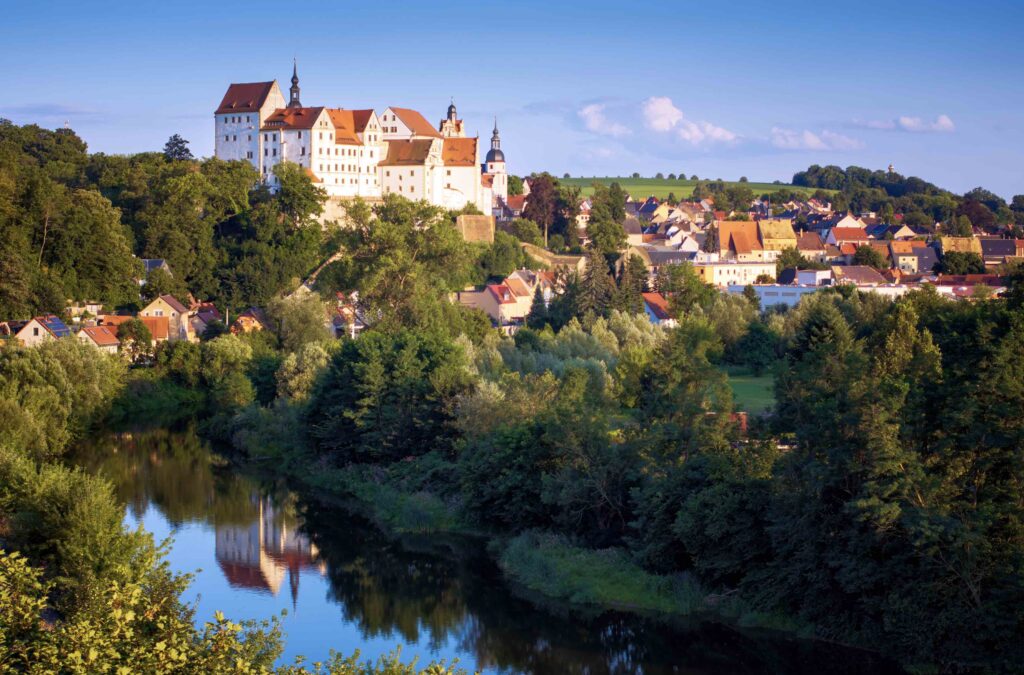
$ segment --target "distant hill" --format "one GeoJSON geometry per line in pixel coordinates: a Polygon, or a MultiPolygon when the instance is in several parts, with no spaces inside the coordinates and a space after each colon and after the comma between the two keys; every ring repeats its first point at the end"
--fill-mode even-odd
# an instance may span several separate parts
{"type": "MultiPolygon", "coordinates": [[[[620,186],[630,194],[634,200],[641,200],[653,195],[659,199],[663,199],[673,192],[677,198],[686,198],[690,196],[697,181],[682,179],[673,180],[650,178],[590,177],[574,177],[572,178],[557,178],[561,184],[580,186],[584,195],[589,195],[593,193],[592,183],[599,183],[609,185],[613,182],[618,182],[620,186]]],[[[758,196],[784,189],[797,191],[809,196],[815,192],[817,188],[797,186],[787,184],[723,181],[727,186],[740,185],[748,187],[758,196]]]]}

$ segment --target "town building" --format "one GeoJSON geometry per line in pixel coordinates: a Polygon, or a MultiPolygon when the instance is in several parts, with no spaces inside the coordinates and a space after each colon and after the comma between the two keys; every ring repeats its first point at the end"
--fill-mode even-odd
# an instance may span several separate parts
{"type": "Polygon", "coordinates": [[[89,344],[104,352],[113,354],[117,353],[120,345],[120,341],[117,336],[116,332],[116,328],[108,325],[99,325],[95,326],[86,326],[81,329],[77,335],[79,341],[85,344],[89,344]]]}
{"type": "Polygon", "coordinates": [[[67,325],[58,317],[52,314],[34,317],[25,323],[14,335],[25,347],[34,347],[49,341],[70,336],[71,332],[67,325]]]}

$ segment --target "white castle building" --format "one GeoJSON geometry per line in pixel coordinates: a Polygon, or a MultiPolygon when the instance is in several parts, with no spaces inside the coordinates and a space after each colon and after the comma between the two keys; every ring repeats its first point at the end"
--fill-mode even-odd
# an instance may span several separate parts
{"type": "Polygon", "coordinates": [[[359,110],[306,107],[301,104],[298,70],[294,65],[287,105],[277,82],[231,84],[215,112],[215,156],[222,160],[249,160],[266,183],[274,188],[273,166],[285,160],[299,165],[330,197],[375,199],[391,193],[457,210],[470,203],[488,215],[500,199],[507,199],[507,174],[496,121],[486,162],[478,164],[478,138],[466,136],[453,102],[436,130],[419,111],[389,106],[379,117],[373,109],[359,110]]]}

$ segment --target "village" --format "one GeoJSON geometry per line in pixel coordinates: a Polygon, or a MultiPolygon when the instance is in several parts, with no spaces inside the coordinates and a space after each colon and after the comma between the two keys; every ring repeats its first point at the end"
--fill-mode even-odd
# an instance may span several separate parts
{"type": "MultiPolygon", "coordinates": [[[[666,266],[689,264],[703,282],[726,293],[754,292],[762,308],[796,305],[803,296],[840,285],[893,298],[929,285],[942,296],[968,301],[997,297],[1006,290],[1004,265],[1024,259],[1024,240],[974,233],[970,236],[943,236],[941,223],[932,233],[895,222],[885,222],[875,213],[834,212],[830,204],[819,200],[791,201],[772,213],[766,203],[756,199],[745,212],[715,210],[714,198],[673,203],[653,197],[640,201],[627,198],[623,226],[627,237],[619,264],[636,255],[643,261],[648,273],[643,294],[644,310],[652,323],[670,327],[675,324],[667,297],[658,290],[658,276],[666,266]],[[945,274],[941,262],[952,253],[961,260],[973,261],[973,269],[945,274]]],[[[155,297],[134,314],[117,314],[97,303],[70,302],[64,314],[0,322],[0,335],[30,346],[61,337],[72,337],[112,354],[122,350],[117,328],[136,317],[148,330],[153,347],[165,341],[199,341],[212,326],[215,334],[258,331],[272,328],[264,308],[251,307],[231,318],[229,310],[189,296],[182,299],[166,294],[155,297]]],[[[557,270],[582,274],[588,261],[584,254],[555,253],[530,243],[520,244],[537,266],[454,293],[451,300],[485,312],[494,327],[510,335],[527,322],[538,289],[547,304],[561,291],[557,270]]],[[[493,242],[495,230],[505,230],[522,216],[528,202],[530,178],[526,178],[522,195],[496,198],[491,216],[460,215],[455,219],[466,241],[493,242]]],[[[337,292],[327,307],[324,323],[334,337],[356,337],[368,324],[357,292],[337,292]]],[[[586,246],[591,200],[583,197],[575,220],[581,245],[586,246]]],[[[144,270],[174,274],[163,259],[142,259],[144,270]]],[[[147,279],[136,279],[141,291],[147,279]]],[[[295,293],[310,292],[304,284],[295,293]]]]}

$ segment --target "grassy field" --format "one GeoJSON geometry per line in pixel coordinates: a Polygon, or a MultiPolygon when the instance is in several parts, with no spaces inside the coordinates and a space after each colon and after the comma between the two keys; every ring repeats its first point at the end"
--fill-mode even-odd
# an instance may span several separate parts
{"type": "Polygon", "coordinates": [[[733,390],[734,402],[734,408],[739,411],[745,411],[753,415],[758,415],[771,409],[775,403],[773,388],[773,379],[771,375],[755,376],[748,372],[739,370],[729,372],[729,382],[733,390]]]}
{"type": "MultiPolygon", "coordinates": [[[[563,184],[581,187],[584,195],[590,195],[593,191],[592,183],[608,184],[616,182],[632,196],[634,200],[641,200],[653,195],[659,199],[664,199],[671,192],[678,198],[685,198],[691,196],[696,181],[686,180],[675,180],[647,178],[585,177],[581,178],[560,178],[559,181],[563,184]]],[[[780,189],[790,189],[799,191],[810,196],[816,189],[782,184],[726,181],[726,185],[744,185],[750,188],[757,195],[774,192],[780,189]]]]}

